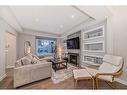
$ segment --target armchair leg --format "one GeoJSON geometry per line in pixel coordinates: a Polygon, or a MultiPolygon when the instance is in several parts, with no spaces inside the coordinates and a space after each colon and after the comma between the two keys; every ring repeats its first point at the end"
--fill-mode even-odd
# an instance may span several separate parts
{"type": "Polygon", "coordinates": [[[73,79],[74,83],[74,89],[75,87],[75,79],[73,79]]]}
{"type": "Polygon", "coordinates": [[[77,81],[79,80],[75,80],[75,88],[77,88],[77,81]]]}
{"type": "Polygon", "coordinates": [[[77,81],[79,80],[74,79],[74,88],[77,88],[77,81]]]}
{"type": "Polygon", "coordinates": [[[93,90],[95,86],[94,87],[95,82],[94,84],[94,78],[92,78],[93,84],[93,90]]]}
{"type": "Polygon", "coordinates": [[[98,89],[98,78],[95,78],[96,85],[96,89],[98,89]]]}

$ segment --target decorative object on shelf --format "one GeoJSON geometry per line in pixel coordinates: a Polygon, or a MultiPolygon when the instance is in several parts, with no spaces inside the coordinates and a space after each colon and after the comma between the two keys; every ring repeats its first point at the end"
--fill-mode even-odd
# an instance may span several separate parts
{"type": "Polygon", "coordinates": [[[85,34],[87,36],[83,36],[85,37],[85,39],[97,37],[103,36],[103,33],[104,27],[102,26],[98,27],[97,28],[86,31],[85,34]]]}

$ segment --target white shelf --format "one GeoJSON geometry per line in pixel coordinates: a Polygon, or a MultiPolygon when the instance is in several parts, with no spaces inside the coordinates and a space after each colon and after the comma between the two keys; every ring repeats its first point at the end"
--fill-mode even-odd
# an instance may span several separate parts
{"type": "Polygon", "coordinates": [[[86,54],[82,56],[87,56],[96,57],[103,58],[103,56],[94,55],[86,54]]]}
{"type": "Polygon", "coordinates": [[[104,41],[98,41],[96,42],[88,42],[83,44],[93,44],[104,43],[104,41]]]}
{"type": "Polygon", "coordinates": [[[87,30],[89,31],[83,32],[86,33],[93,32],[94,31],[102,28],[104,31],[104,25],[91,29],[87,30]]]}
{"type": "Polygon", "coordinates": [[[86,52],[103,52],[105,51],[97,50],[83,50],[86,52]]]}
{"type": "Polygon", "coordinates": [[[105,36],[96,36],[98,37],[93,37],[84,39],[85,41],[90,40],[102,38],[105,36]]]}
{"type": "Polygon", "coordinates": [[[89,31],[84,32],[83,36],[84,38],[83,39],[85,40],[92,39],[100,37],[104,37],[104,26],[101,26],[93,29],[87,30],[89,31]]]}
{"type": "Polygon", "coordinates": [[[102,65],[100,64],[88,61],[84,61],[84,63],[91,65],[98,66],[102,65]]]}
{"type": "Polygon", "coordinates": [[[94,42],[84,43],[83,47],[83,51],[92,52],[104,52],[105,51],[104,48],[104,42],[100,41],[96,42],[94,42]]]}

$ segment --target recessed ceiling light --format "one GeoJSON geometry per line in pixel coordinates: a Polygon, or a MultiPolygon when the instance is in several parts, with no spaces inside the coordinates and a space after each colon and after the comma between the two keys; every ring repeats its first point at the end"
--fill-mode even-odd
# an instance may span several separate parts
{"type": "Polygon", "coordinates": [[[39,22],[39,19],[37,18],[34,20],[37,22],[39,22]]]}
{"type": "Polygon", "coordinates": [[[74,18],[75,16],[76,15],[71,15],[71,18],[74,18]]]}
{"type": "Polygon", "coordinates": [[[63,28],[63,25],[60,25],[60,28],[63,28]]]}

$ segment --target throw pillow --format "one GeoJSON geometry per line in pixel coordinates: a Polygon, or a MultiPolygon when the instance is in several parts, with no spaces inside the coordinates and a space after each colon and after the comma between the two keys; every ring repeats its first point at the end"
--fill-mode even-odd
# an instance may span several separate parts
{"type": "Polygon", "coordinates": [[[32,60],[33,57],[31,53],[29,53],[25,56],[29,59],[32,60]]]}
{"type": "Polygon", "coordinates": [[[19,67],[23,65],[21,61],[21,59],[20,59],[16,61],[15,66],[15,67],[19,67]]]}
{"type": "Polygon", "coordinates": [[[31,61],[31,64],[35,64],[41,62],[34,57],[31,61]]]}

